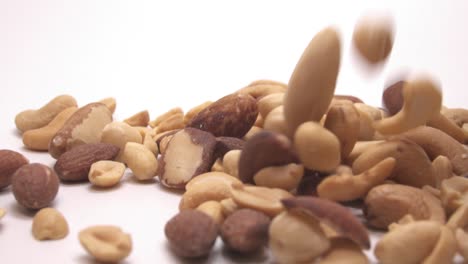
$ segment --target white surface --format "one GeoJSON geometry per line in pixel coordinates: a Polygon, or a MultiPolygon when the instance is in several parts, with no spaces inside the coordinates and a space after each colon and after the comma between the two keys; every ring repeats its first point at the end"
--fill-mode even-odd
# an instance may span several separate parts
{"type": "MultiPolygon", "coordinates": [[[[287,82],[301,53],[315,33],[328,24],[336,25],[341,30],[343,43],[341,69],[336,91],[341,94],[355,94],[368,103],[379,106],[383,85],[388,77],[402,69],[426,70],[440,80],[444,90],[444,104],[453,107],[467,107],[466,72],[468,68],[467,1],[229,1],[118,1],[114,0],[102,1],[14,1],[0,0],[0,125],[0,147],[22,152],[33,162],[42,162],[52,166],[55,161],[45,153],[35,153],[25,150],[13,122],[15,114],[25,109],[37,108],[58,94],[70,94],[76,97],[80,105],[110,96],[117,98],[117,109],[113,119],[121,120],[141,110],[150,110],[151,119],[173,107],[180,106],[185,110],[207,100],[214,100],[243,86],[256,79],[266,78],[287,82]],[[393,53],[384,67],[370,73],[356,64],[350,43],[353,26],[359,16],[374,9],[387,12],[393,16],[397,31],[393,53]]],[[[119,186],[109,190],[96,190],[88,184],[61,185],[59,193],[53,205],[65,215],[70,224],[70,235],[63,240],[48,242],[36,242],[30,234],[32,214],[18,207],[9,188],[0,192],[0,207],[7,209],[7,214],[0,222],[0,263],[93,263],[79,244],[77,234],[82,228],[97,224],[116,224],[132,235],[134,250],[125,263],[175,263],[180,261],[167,250],[163,230],[165,222],[176,213],[180,195],[166,191],[156,182],[145,184],[134,182],[128,174],[119,186]]],[[[207,263],[260,262],[264,257],[241,259],[224,254],[219,240],[207,263]]]]}

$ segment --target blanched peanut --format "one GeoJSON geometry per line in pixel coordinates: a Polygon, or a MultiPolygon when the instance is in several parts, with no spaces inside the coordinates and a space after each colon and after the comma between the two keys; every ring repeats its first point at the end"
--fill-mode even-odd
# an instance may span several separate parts
{"type": "Polygon", "coordinates": [[[216,159],[216,160],[212,166],[210,170],[212,172],[225,172],[224,169],[222,160],[220,158],[216,159]]]}
{"type": "Polygon", "coordinates": [[[146,147],[156,156],[158,155],[159,151],[158,147],[155,140],[153,138],[151,134],[152,133],[146,133],[143,138],[143,145],[146,147]]]}
{"type": "Polygon", "coordinates": [[[145,110],[137,113],[128,118],[127,118],[123,121],[131,126],[147,126],[150,118],[149,116],[149,112],[146,110],[145,110]]]}
{"type": "Polygon", "coordinates": [[[224,217],[221,204],[219,201],[215,201],[211,200],[212,201],[208,201],[204,202],[197,207],[196,210],[200,211],[206,214],[212,218],[218,225],[221,225],[224,220],[224,217]]]}
{"type": "Polygon", "coordinates": [[[119,162],[107,160],[102,160],[92,164],[89,173],[88,177],[90,182],[94,185],[100,187],[110,187],[118,184],[122,177],[126,169],[125,164],[119,162]]]}
{"type": "Polygon", "coordinates": [[[185,127],[184,121],[184,117],[183,113],[177,113],[175,114],[170,116],[162,121],[157,127],[157,133],[160,133],[176,129],[181,129],[185,127]]]}
{"type": "Polygon", "coordinates": [[[288,129],[284,116],[284,107],[282,106],[278,106],[269,112],[269,113],[265,118],[263,126],[264,129],[280,133],[286,135],[287,135],[288,131],[288,129]]]}
{"type": "Polygon", "coordinates": [[[127,124],[128,123],[114,121],[110,123],[105,126],[102,132],[101,138],[101,142],[106,143],[112,144],[117,146],[120,148],[120,152],[116,160],[120,161],[122,160],[122,156],[125,146],[127,142],[131,142],[142,143],[142,137],[137,129],[127,124]]]}
{"type": "Polygon", "coordinates": [[[241,154],[241,150],[231,150],[226,153],[223,158],[222,163],[224,172],[233,176],[237,178],[239,177],[238,168],[239,159],[241,154]]]}
{"type": "Polygon", "coordinates": [[[330,240],[326,237],[317,220],[300,212],[292,211],[285,211],[274,218],[271,223],[269,229],[269,246],[276,261],[280,263],[311,263],[318,257],[327,251],[330,246],[330,240]]]}
{"type": "Polygon", "coordinates": [[[370,262],[367,257],[361,249],[356,243],[349,239],[341,237],[333,237],[331,240],[331,246],[329,250],[322,257],[319,264],[336,264],[343,263],[362,264],[366,264],[370,262]]]}
{"type": "Polygon", "coordinates": [[[245,185],[238,183],[233,183],[231,190],[231,196],[234,202],[240,206],[246,208],[248,208],[260,211],[270,216],[274,216],[285,210],[281,202],[282,199],[294,197],[292,194],[284,190],[276,188],[271,188],[255,186],[251,186],[245,185]]]}
{"type": "Polygon", "coordinates": [[[147,148],[143,145],[138,143],[132,142],[128,142],[125,146],[124,151],[122,155],[122,159],[127,165],[133,173],[137,180],[149,180],[155,177],[158,170],[158,162],[154,154],[147,148]]]}
{"type": "Polygon", "coordinates": [[[276,93],[265,96],[258,101],[258,107],[260,115],[264,118],[266,118],[271,111],[279,106],[283,104],[284,97],[284,93],[276,93]]]}
{"type": "Polygon", "coordinates": [[[81,244],[90,255],[100,262],[118,262],[126,258],[131,253],[132,247],[132,243],[131,236],[128,234],[123,232],[119,227],[102,225],[103,226],[95,226],[89,227],[79,232],[79,240],[81,244]]]}
{"type": "Polygon", "coordinates": [[[68,224],[64,217],[60,212],[53,208],[43,208],[37,212],[33,219],[32,229],[32,233],[35,239],[40,240],[54,240],[61,239],[67,236],[69,232],[68,224]]]}
{"type": "Polygon", "coordinates": [[[4,217],[6,214],[6,210],[2,208],[0,208],[0,219],[4,217]]]}
{"type": "Polygon", "coordinates": [[[224,216],[226,217],[228,216],[237,210],[240,209],[238,205],[234,202],[232,198],[227,198],[222,200],[221,199],[220,203],[222,207],[222,211],[224,216]]]}
{"type": "Polygon", "coordinates": [[[115,98],[111,97],[107,97],[97,102],[104,104],[108,109],[109,109],[112,114],[115,112],[116,106],[116,102],[115,98]]]}
{"type": "Polygon", "coordinates": [[[256,185],[261,186],[273,188],[278,188],[290,191],[296,188],[301,180],[303,176],[304,172],[304,167],[300,164],[296,164],[292,163],[285,165],[281,166],[277,166],[267,167],[262,169],[255,174],[253,179],[256,185]]]}
{"type": "Polygon", "coordinates": [[[298,127],[294,136],[294,146],[304,167],[314,170],[323,171],[332,171],[339,165],[341,160],[340,149],[340,144],[338,138],[332,133],[315,122],[305,122],[298,127]]]}
{"type": "Polygon", "coordinates": [[[148,123],[150,127],[154,128],[158,126],[159,126],[159,124],[171,116],[175,114],[183,114],[183,110],[180,107],[176,107],[176,108],[171,109],[165,113],[162,114],[155,119],[156,120],[151,121],[148,123]]]}

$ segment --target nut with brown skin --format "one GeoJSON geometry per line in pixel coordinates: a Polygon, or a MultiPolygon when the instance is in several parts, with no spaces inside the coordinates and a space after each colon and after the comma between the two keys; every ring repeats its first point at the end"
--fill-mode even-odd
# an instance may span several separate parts
{"type": "Polygon", "coordinates": [[[50,205],[57,195],[59,188],[59,179],[54,171],[47,166],[39,163],[32,163],[21,166],[12,176],[12,190],[15,198],[19,204],[29,209],[40,209],[50,205]]]}
{"type": "Polygon", "coordinates": [[[243,254],[248,254],[259,250],[266,246],[268,241],[268,231],[270,222],[270,218],[261,212],[250,209],[240,209],[229,215],[223,223],[220,229],[220,234],[225,246],[234,251],[243,254]]]}
{"type": "Polygon", "coordinates": [[[187,112],[184,117],[184,123],[187,124],[191,121],[194,116],[195,116],[201,111],[214,102],[210,101],[206,101],[201,104],[194,107],[187,111],[187,112]]]}
{"type": "Polygon", "coordinates": [[[247,133],[254,123],[257,117],[258,113],[257,103],[255,99],[249,95],[241,94],[232,94],[221,98],[210,105],[198,113],[187,125],[187,127],[191,127],[212,133],[215,137],[223,136],[227,136],[241,138],[247,133]]]}
{"type": "Polygon", "coordinates": [[[340,39],[337,31],[332,28],[325,28],[314,36],[300,58],[290,78],[284,100],[284,109],[285,119],[288,126],[288,134],[292,136],[299,125],[307,121],[313,121],[318,122],[326,112],[332,100],[339,69],[341,49],[340,44],[340,39]]]}
{"type": "Polygon", "coordinates": [[[453,172],[458,175],[463,175],[468,172],[468,148],[466,148],[449,135],[438,129],[426,126],[422,126],[410,130],[395,137],[398,138],[405,138],[410,140],[421,146],[430,158],[433,159],[440,155],[445,156],[452,162],[453,172]]]}
{"type": "Polygon", "coordinates": [[[29,160],[20,153],[12,150],[2,149],[0,152],[0,190],[10,185],[12,176],[18,168],[24,165],[29,163],[29,160]]]}
{"type": "Polygon", "coordinates": [[[245,143],[245,140],[233,137],[217,137],[216,140],[216,144],[213,156],[214,155],[215,158],[220,158],[222,159],[224,155],[228,152],[232,150],[242,150],[245,143]]]}
{"type": "Polygon", "coordinates": [[[118,155],[120,148],[114,145],[105,143],[93,143],[89,144],[80,145],[66,152],[60,156],[54,166],[54,169],[61,180],[66,181],[87,181],[89,172],[92,165],[94,163],[101,160],[113,160],[118,155]]]}
{"type": "Polygon", "coordinates": [[[169,220],[166,224],[164,229],[165,235],[169,242],[171,248],[177,256],[192,258],[202,257],[208,255],[212,248],[218,235],[218,227],[214,220],[204,213],[194,210],[185,210],[180,212],[169,220]]]}
{"type": "Polygon", "coordinates": [[[409,186],[397,184],[384,184],[374,187],[367,195],[364,202],[364,215],[369,225],[375,228],[382,229],[387,229],[390,224],[397,221],[407,214],[410,214],[416,220],[429,220],[441,223],[445,223],[446,218],[444,210],[440,201],[432,195],[420,189],[409,186]]]}
{"type": "Polygon", "coordinates": [[[256,173],[263,168],[271,166],[279,166],[291,163],[297,163],[298,159],[293,149],[291,141],[285,135],[270,131],[263,131],[256,134],[251,138],[245,142],[239,161],[239,178],[245,183],[253,183],[253,178],[256,173]]]}
{"type": "Polygon", "coordinates": [[[336,231],[341,236],[346,237],[357,243],[361,247],[365,249],[370,249],[370,240],[368,232],[366,228],[358,218],[352,214],[352,212],[347,208],[335,202],[325,199],[313,197],[301,196],[282,200],[283,205],[289,210],[298,210],[314,217],[336,231]]]}
{"type": "Polygon", "coordinates": [[[209,171],[215,160],[213,156],[216,140],[213,135],[207,132],[193,128],[186,128],[179,131],[173,135],[165,150],[162,154],[159,160],[159,177],[163,185],[170,188],[183,189],[188,182],[194,177],[198,175],[209,171]]]}
{"type": "Polygon", "coordinates": [[[416,187],[422,187],[425,185],[429,185],[434,187],[438,185],[438,176],[429,158],[423,149],[417,144],[409,140],[389,140],[378,144],[373,147],[366,150],[353,162],[353,171],[356,175],[362,173],[384,159],[390,157],[396,158],[396,164],[389,178],[399,183],[416,187]]]}
{"type": "Polygon", "coordinates": [[[91,103],[80,108],[72,114],[62,127],[54,136],[50,142],[49,147],[49,153],[56,159],[65,152],[79,145],[90,143],[100,143],[102,130],[108,123],[112,122],[112,114],[108,108],[102,103],[91,103]]]}
{"type": "Polygon", "coordinates": [[[269,229],[269,247],[273,256],[278,263],[311,263],[317,258],[326,252],[330,246],[330,242],[320,225],[319,221],[314,218],[299,211],[285,211],[274,218],[271,223],[269,229]]]}

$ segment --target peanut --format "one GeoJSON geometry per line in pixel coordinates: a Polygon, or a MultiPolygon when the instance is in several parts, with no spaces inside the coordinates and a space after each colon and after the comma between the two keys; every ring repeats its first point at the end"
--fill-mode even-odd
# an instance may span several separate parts
{"type": "Polygon", "coordinates": [[[53,208],[43,208],[37,212],[33,219],[32,229],[32,233],[35,239],[40,240],[54,240],[61,239],[67,236],[69,232],[68,224],[65,218],[60,212],[53,208]]]}

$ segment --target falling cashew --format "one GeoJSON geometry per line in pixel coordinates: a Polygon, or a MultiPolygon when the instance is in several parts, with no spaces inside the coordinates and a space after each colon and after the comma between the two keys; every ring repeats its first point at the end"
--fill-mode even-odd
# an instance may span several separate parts
{"type": "Polygon", "coordinates": [[[404,84],[402,92],[403,96],[403,107],[398,113],[390,117],[381,120],[374,123],[375,129],[382,134],[386,135],[391,134],[397,134],[425,124],[429,120],[430,120],[440,113],[442,102],[442,96],[440,88],[431,80],[426,78],[425,79],[421,78],[410,81],[404,84]]]}

